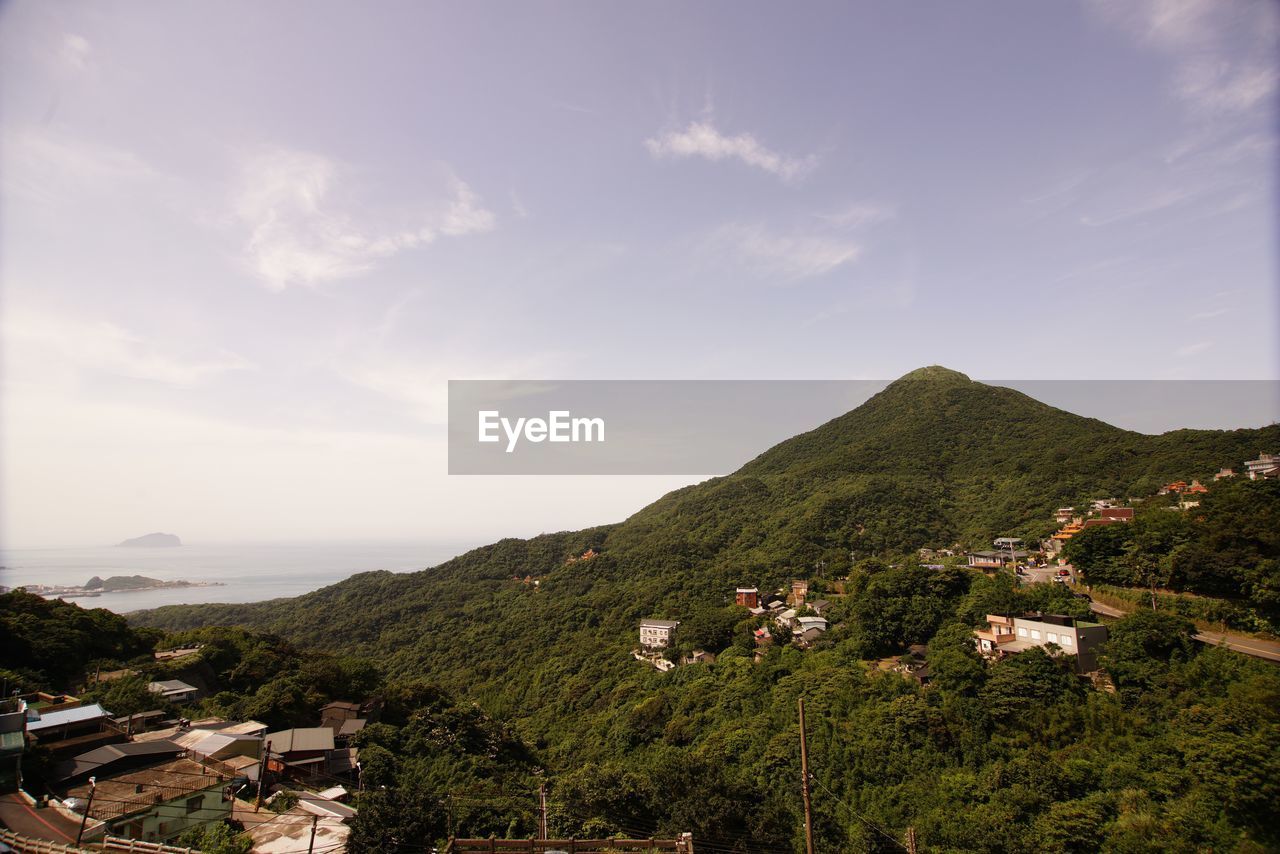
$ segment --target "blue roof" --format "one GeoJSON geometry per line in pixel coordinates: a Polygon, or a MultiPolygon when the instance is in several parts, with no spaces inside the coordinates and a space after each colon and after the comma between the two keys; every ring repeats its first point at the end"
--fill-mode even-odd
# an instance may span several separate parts
{"type": "Polygon", "coordinates": [[[27,731],[37,731],[63,725],[89,721],[109,715],[100,704],[95,703],[90,705],[55,711],[40,715],[35,719],[28,719],[27,726],[27,731]]]}

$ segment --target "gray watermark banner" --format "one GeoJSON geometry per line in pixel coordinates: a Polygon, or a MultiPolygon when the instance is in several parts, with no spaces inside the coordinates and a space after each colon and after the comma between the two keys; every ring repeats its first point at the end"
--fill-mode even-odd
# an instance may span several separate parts
{"type": "MultiPolygon", "coordinates": [[[[449,474],[483,474],[722,475],[735,470],[775,444],[811,430],[860,406],[891,383],[886,380],[535,380],[531,381],[455,380],[449,382],[448,451],[449,474]]],[[[1057,408],[1139,432],[1158,433],[1180,428],[1225,429],[1262,426],[1280,421],[1280,381],[991,380],[984,383],[1011,388],[1057,408]]]]}

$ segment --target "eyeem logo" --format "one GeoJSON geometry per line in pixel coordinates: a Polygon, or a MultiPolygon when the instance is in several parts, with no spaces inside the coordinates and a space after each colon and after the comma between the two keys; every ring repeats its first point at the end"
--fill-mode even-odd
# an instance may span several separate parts
{"type": "Polygon", "coordinates": [[[547,441],[555,443],[605,442],[605,426],[603,418],[572,417],[568,410],[551,410],[546,418],[517,418],[514,422],[501,416],[499,410],[480,410],[478,414],[478,441],[482,443],[496,443],[501,441],[499,430],[506,436],[506,453],[513,453],[521,437],[532,443],[547,441]]]}

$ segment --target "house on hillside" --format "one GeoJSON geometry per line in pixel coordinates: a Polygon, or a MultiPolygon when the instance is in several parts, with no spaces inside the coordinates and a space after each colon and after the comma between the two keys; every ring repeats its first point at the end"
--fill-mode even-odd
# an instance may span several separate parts
{"type": "Polygon", "coordinates": [[[1108,509],[1114,506],[1116,502],[1116,498],[1094,499],[1091,504],[1091,511],[1096,512],[1108,509]]]}
{"type": "Polygon", "coordinates": [[[1213,477],[1214,482],[1221,480],[1235,477],[1237,475],[1232,468],[1222,467],[1213,477]]]}
{"type": "Polygon", "coordinates": [[[807,607],[814,612],[815,615],[820,616],[829,609],[830,605],[829,601],[824,599],[818,599],[808,602],[807,607]]]}
{"type": "Polygon", "coordinates": [[[1058,508],[1055,512],[1055,521],[1060,524],[1068,522],[1072,519],[1074,512],[1074,507],[1069,506],[1058,508]]]}
{"type": "Polygon", "coordinates": [[[268,733],[264,737],[269,746],[269,768],[274,771],[305,776],[331,773],[330,760],[335,752],[334,731],[328,727],[298,728],[268,733]]]}
{"type": "Polygon", "coordinates": [[[985,550],[968,553],[968,566],[983,569],[998,569],[1012,566],[1019,561],[1025,560],[1029,553],[1023,550],[985,550]]]}
{"type": "Polygon", "coordinates": [[[1261,453],[1258,459],[1244,461],[1246,473],[1250,480],[1255,480],[1261,477],[1275,477],[1280,471],[1280,454],[1261,453]]]}
{"type": "Polygon", "coordinates": [[[791,592],[788,601],[794,607],[798,608],[804,605],[808,594],[809,584],[807,580],[793,580],[791,584],[791,592]]]}
{"type": "Polygon", "coordinates": [[[199,689],[185,682],[176,680],[152,681],[147,688],[153,693],[158,695],[166,701],[182,704],[191,702],[198,698],[199,689]]]}
{"type": "Polygon", "coordinates": [[[146,767],[96,776],[95,783],[83,782],[66,791],[65,796],[82,806],[88,803],[91,787],[94,799],[88,810],[89,819],[95,823],[91,835],[102,833],[123,838],[168,843],[193,827],[230,819],[232,798],[229,786],[231,778],[188,758],[177,758],[146,767]]]}
{"type": "Polygon", "coordinates": [[[110,714],[97,703],[86,706],[77,706],[70,708],[59,708],[55,711],[41,711],[28,704],[26,715],[26,731],[39,745],[48,749],[56,759],[66,759],[105,744],[122,742],[126,740],[125,734],[114,727],[110,714]]]}
{"type": "Polygon", "coordinates": [[[1024,651],[1033,647],[1055,644],[1065,653],[1075,656],[1077,673],[1087,673],[1096,670],[1098,649],[1107,641],[1108,631],[1104,625],[1063,615],[1033,614],[1019,617],[1000,615],[987,615],[988,628],[975,630],[975,641],[980,651],[985,655],[996,658],[1024,651]]]}
{"type": "Polygon", "coordinates": [[[752,609],[759,607],[759,592],[757,587],[738,587],[735,591],[735,603],[736,605],[752,609]]]}
{"type": "Polygon", "coordinates": [[[649,619],[641,622],[639,630],[640,642],[643,648],[651,650],[668,648],[672,643],[675,631],[680,624],[679,621],[649,619]]]}

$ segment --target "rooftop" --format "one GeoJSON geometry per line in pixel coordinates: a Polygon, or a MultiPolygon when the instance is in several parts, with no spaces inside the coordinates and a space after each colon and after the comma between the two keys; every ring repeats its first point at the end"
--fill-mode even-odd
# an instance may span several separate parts
{"type": "Polygon", "coordinates": [[[27,730],[33,732],[69,724],[80,723],[108,717],[108,713],[99,704],[95,703],[90,705],[55,711],[39,715],[38,719],[28,719],[27,730]]]}
{"type": "Polygon", "coordinates": [[[129,757],[147,757],[173,756],[183,752],[183,747],[170,741],[130,742],[108,745],[80,754],[58,768],[58,778],[64,780],[95,773],[98,769],[129,757]]]}
{"type": "Polygon", "coordinates": [[[678,621],[651,619],[646,619],[641,622],[641,627],[662,628],[674,629],[679,625],[678,621]]]}
{"type": "Polygon", "coordinates": [[[271,743],[271,753],[276,754],[307,751],[326,751],[334,749],[334,733],[330,727],[315,727],[311,728],[298,728],[265,734],[265,739],[271,743]]]}

